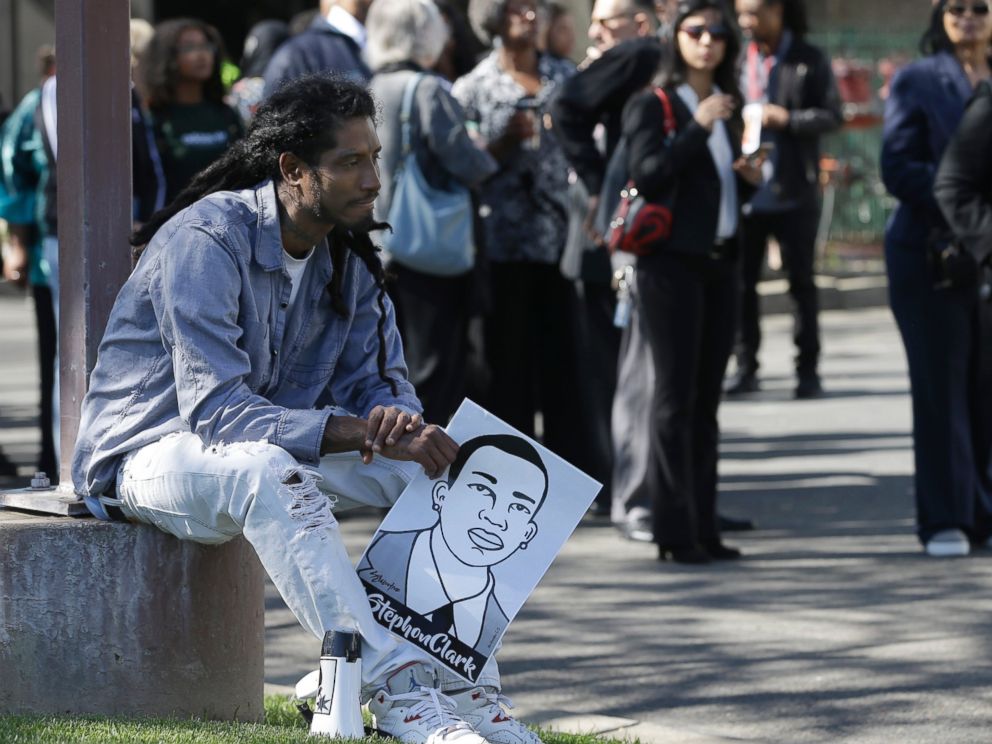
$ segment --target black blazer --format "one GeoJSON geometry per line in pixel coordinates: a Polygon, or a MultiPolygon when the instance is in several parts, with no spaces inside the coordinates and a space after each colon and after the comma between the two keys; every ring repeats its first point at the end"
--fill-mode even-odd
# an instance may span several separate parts
{"type": "Polygon", "coordinates": [[[908,250],[925,251],[932,231],[947,228],[934,195],[934,181],[938,166],[949,141],[958,127],[967,103],[974,93],[970,82],[956,58],[948,52],[941,52],[913,62],[898,72],[893,79],[886,105],[880,157],[880,173],[886,188],[900,202],[886,228],[886,242],[908,250]]]}
{"type": "MultiPolygon", "coordinates": [[[[664,109],[656,94],[651,89],[633,96],[623,114],[623,135],[626,141],[627,165],[630,178],[648,201],[664,200],[674,184],[676,189],[672,233],[666,244],[666,250],[705,255],[710,252],[715,242],[718,223],[721,191],[719,176],[708,146],[709,131],[699,124],[673,88],[665,88],[676,120],[676,135],[671,145],[667,144],[663,130],[664,109]]],[[[739,111],[726,124],[735,159],[740,156],[743,126],[741,117],[739,111]]],[[[738,177],[738,211],[754,191],[752,186],[738,177]]]]}
{"type": "Polygon", "coordinates": [[[646,87],[656,72],[662,56],[662,45],[654,35],[623,42],[611,48],[585,69],[579,71],[561,85],[551,105],[551,112],[559,142],[568,160],[579,176],[589,193],[597,194],[601,191],[608,162],[620,137],[622,111],[630,96],[646,87]],[[606,129],[606,149],[605,156],[598,149],[593,137],[594,128],[602,121],[606,129]]]}
{"type": "Polygon", "coordinates": [[[965,111],[956,132],[948,144],[936,175],[934,190],[937,201],[954,234],[979,262],[988,262],[992,256],[992,85],[984,80],[976,89],[975,94],[965,111]]]}
{"type": "Polygon", "coordinates": [[[774,133],[773,138],[777,151],[776,158],[777,168],[770,188],[787,199],[797,199],[805,203],[815,203],[819,192],[818,179],[821,135],[839,129],[843,122],[840,98],[830,61],[821,51],[801,38],[795,38],[783,59],[777,66],[777,86],[771,102],[790,110],[790,122],[787,128],[774,133]]]}

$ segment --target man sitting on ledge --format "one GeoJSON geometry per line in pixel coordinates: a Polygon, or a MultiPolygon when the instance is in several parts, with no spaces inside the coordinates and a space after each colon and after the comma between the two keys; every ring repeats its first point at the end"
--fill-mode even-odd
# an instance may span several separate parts
{"type": "Polygon", "coordinates": [[[499,708],[499,678],[495,663],[486,665],[473,688],[376,624],[331,510],[364,504],[391,506],[419,466],[437,478],[456,456],[459,447],[439,428],[421,421],[420,404],[408,379],[391,304],[383,289],[383,269],[370,236],[372,207],[379,189],[375,102],[363,86],[315,75],[287,85],[259,108],[247,135],[134,235],[134,245],[148,245],[114,305],[84,403],[73,465],[74,487],[97,517],[149,523],[182,539],[219,544],[243,533],[299,622],[320,639],[327,630],[357,630],[363,637],[363,692],[382,732],[417,744],[539,744],[537,737],[499,708]]]}

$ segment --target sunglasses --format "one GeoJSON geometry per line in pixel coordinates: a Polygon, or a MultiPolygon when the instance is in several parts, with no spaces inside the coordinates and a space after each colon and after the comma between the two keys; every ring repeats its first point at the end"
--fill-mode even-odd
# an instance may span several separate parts
{"type": "Polygon", "coordinates": [[[689,25],[681,27],[680,31],[696,41],[700,40],[704,34],[708,34],[712,40],[718,42],[725,41],[730,37],[731,31],[726,25],[720,24],[713,24],[708,26],[700,24],[698,25],[689,25]]]}
{"type": "Polygon", "coordinates": [[[963,17],[970,8],[974,16],[978,17],[987,16],[990,10],[989,5],[985,3],[977,3],[970,6],[962,4],[949,5],[945,9],[946,12],[956,17],[963,17]]]}

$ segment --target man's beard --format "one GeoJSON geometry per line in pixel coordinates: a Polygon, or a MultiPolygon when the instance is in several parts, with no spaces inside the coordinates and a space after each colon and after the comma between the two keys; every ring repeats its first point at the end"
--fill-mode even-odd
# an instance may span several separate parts
{"type": "Polygon", "coordinates": [[[310,202],[308,206],[308,210],[316,221],[327,223],[334,222],[329,216],[328,212],[323,203],[323,190],[318,178],[315,177],[311,182],[310,197],[310,202]]]}
{"type": "Polygon", "coordinates": [[[314,219],[322,223],[338,225],[353,232],[363,232],[367,233],[379,226],[371,212],[356,221],[348,221],[332,216],[323,201],[323,190],[322,185],[316,177],[311,183],[310,202],[308,209],[314,219]]]}
{"type": "Polygon", "coordinates": [[[367,233],[377,228],[378,225],[371,212],[362,218],[352,223],[342,223],[343,226],[354,232],[360,232],[367,233]]]}

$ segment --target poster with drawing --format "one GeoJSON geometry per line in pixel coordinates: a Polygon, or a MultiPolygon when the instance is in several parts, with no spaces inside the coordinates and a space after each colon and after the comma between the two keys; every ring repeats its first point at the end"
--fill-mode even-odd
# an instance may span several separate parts
{"type": "Polygon", "coordinates": [[[431,481],[422,471],[411,481],[378,529],[358,565],[358,573],[370,601],[376,621],[473,683],[511,622],[602,487],[578,469],[466,399],[446,430],[460,446],[458,457],[440,477],[431,481]]]}

